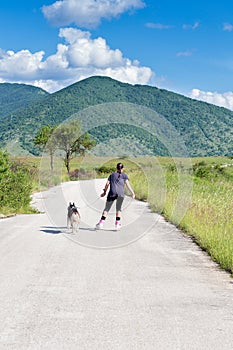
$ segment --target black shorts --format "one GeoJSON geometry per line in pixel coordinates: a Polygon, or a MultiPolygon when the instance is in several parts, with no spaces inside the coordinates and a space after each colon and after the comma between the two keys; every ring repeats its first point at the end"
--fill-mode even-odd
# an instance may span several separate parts
{"type": "Polygon", "coordinates": [[[125,197],[121,197],[116,196],[112,197],[107,197],[106,205],[104,211],[110,212],[109,211],[111,208],[115,200],[116,200],[116,211],[122,211],[122,206],[124,198],[125,197]]]}

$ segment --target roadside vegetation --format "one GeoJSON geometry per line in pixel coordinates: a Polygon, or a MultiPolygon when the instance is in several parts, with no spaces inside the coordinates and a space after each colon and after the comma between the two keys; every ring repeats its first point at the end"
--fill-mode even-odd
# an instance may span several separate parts
{"type": "Polygon", "coordinates": [[[23,164],[18,160],[10,159],[9,155],[4,151],[0,151],[0,214],[5,215],[11,215],[17,213],[29,213],[36,212],[30,206],[31,198],[31,194],[32,190],[35,185],[37,176],[37,170],[36,166],[29,166],[29,164],[23,164]]]}
{"type": "MultiPolygon", "coordinates": [[[[161,204],[160,185],[159,181],[155,184],[154,193],[150,193],[149,200],[152,209],[162,213],[166,219],[176,224],[184,231],[193,238],[196,243],[210,255],[213,260],[220,264],[223,269],[233,273],[233,202],[232,198],[233,182],[233,161],[229,158],[204,158],[202,159],[193,159],[193,174],[186,175],[192,177],[193,183],[192,195],[190,204],[183,219],[179,222],[174,214],[173,210],[176,204],[179,189],[177,173],[171,164],[164,165],[164,170],[166,181],[166,194],[164,202],[161,204]]],[[[138,173],[130,175],[133,186],[138,187],[145,195],[147,192],[146,182],[141,178],[140,182],[138,173]]]]}

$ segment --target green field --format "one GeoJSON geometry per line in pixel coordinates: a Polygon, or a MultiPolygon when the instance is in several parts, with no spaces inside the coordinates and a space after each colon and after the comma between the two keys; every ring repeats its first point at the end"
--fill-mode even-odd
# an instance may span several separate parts
{"type": "Polygon", "coordinates": [[[196,243],[209,254],[214,261],[218,262],[223,269],[233,273],[233,203],[232,199],[233,179],[233,160],[229,157],[216,157],[185,159],[175,159],[164,157],[149,157],[130,159],[111,159],[88,156],[82,159],[76,158],[72,160],[70,177],[66,172],[61,159],[56,159],[54,172],[52,175],[49,166],[49,160],[32,157],[19,157],[14,160],[38,171],[33,171],[32,179],[34,192],[58,184],[63,181],[88,179],[102,177],[107,177],[110,172],[114,170],[116,163],[120,161],[125,165],[125,171],[129,176],[132,185],[139,200],[148,201],[152,211],[159,212],[193,238],[196,243]]]}

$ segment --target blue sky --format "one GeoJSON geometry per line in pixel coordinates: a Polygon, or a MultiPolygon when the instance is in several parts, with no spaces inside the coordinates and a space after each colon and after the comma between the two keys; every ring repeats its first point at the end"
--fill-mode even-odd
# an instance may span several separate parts
{"type": "Polygon", "coordinates": [[[106,75],[124,82],[152,85],[229,108],[233,110],[233,1],[226,0],[214,2],[209,0],[203,1],[169,0],[38,0],[0,0],[0,82],[14,82],[30,84],[41,87],[49,92],[53,92],[92,75],[106,75]]]}

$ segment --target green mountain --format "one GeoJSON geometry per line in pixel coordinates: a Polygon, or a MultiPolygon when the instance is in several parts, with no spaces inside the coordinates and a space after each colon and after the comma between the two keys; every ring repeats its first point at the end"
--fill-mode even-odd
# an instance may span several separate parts
{"type": "Polygon", "coordinates": [[[33,145],[33,137],[41,126],[49,124],[53,126],[59,124],[76,113],[90,133],[97,141],[98,146],[102,155],[104,150],[108,155],[112,144],[122,154],[129,147],[142,154],[169,155],[169,146],[163,143],[164,135],[171,133],[169,140],[181,137],[184,141],[190,156],[201,156],[222,155],[231,156],[233,152],[233,112],[227,109],[196,100],[165,90],[150,86],[125,84],[107,77],[92,77],[74,84],[55,93],[46,95],[41,99],[8,115],[2,122],[0,133],[0,143],[3,145],[18,139],[22,148],[34,153],[38,152],[33,145]],[[163,138],[157,139],[149,132],[153,129],[160,129],[163,138]],[[124,108],[124,112],[119,119],[119,106],[122,102],[124,108]],[[141,105],[144,109],[143,114],[132,107],[141,105]],[[169,122],[177,132],[172,135],[171,129],[167,130],[169,122]],[[168,123],[163,123],[162,119],[156,116],[160,116],[168,123]],[[124,135],[123,147],[121,140],[124,135]],[[103,124],[108,120],[107,126],[103,124]],[[154,115],[149,112],[154,110],[154,115]]]}
{"type": "Polygon", "coordinates": [[[21,109],[45,97],[48,93],[40,88],[24,84],[8,83],[0,83],[0,120],[3,121],[4,117],[19,109],[21,109]]]}

